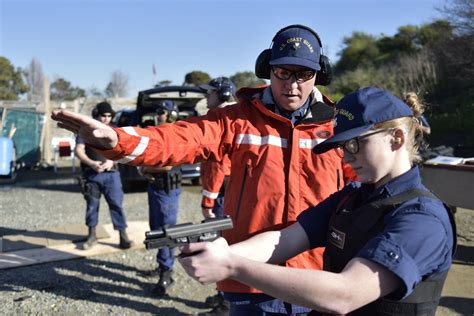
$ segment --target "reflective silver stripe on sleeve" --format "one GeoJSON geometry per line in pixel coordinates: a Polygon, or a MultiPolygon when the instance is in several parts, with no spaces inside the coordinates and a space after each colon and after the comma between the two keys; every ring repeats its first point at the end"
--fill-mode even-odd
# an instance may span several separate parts
{"type": "Polygon", "coordinates": [[[287,139],[281,138],[276,136],[270,135],[262,137],[260,136],[249,134],[240,134],[238,135],[237,136],[236,143],[239,144],[248,144],[261,146],[264,145],[272,145],[278,147],[286,148],[288,147],[288,143],[287,139]]]}
{"type": "Polygon", "coordinates": [[[133,127],[128,126],[121,129],[129,135],[141,137],[139,142],[137,146],[130,155],[128,155],[121,159],[116,161],[119,163],[125,164],[130,162],[132,161],[142,154],[143,154],[147,147],[149,143],[149,137],[141,136],[137,133],[133,127]]]}
{"type": "Polygon", "coordinates": [[[123,131],[130,135],[135,136],[140,136],[135,130],[135,128],[131,126],[129,126],[121,128],[123,131]]]}
{"type": "Polygon", "coordinates": [[[203,189],[203,193],[202,191],[203,196],[213,199],[216,199],[217,198],[219,193],[218,192],[216,193],[208,191],[203,189]]]}
{"type": "Polygon", "coordinates": [[[316,139],[300,139],[299,142],[299,148],[302,149],[311,149],[313,148],[318,144],[324,141],[325,139],[318,138],[316,139]]]}

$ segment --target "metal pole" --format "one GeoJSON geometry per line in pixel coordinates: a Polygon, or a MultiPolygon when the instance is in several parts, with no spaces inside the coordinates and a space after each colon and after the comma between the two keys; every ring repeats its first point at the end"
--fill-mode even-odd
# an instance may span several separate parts
{"type": "Polygon", "coordinates": [[[49,81],[47,76],[44,76],[43,82],[44,94],[45,117],[44,122],[44,128],[43,151],[43,160],[48,164],[52,164],[52,147],[51,140],[52,142],[51,129],[51,120],[50,118],[51,114],[50,93],[49,81]]]}

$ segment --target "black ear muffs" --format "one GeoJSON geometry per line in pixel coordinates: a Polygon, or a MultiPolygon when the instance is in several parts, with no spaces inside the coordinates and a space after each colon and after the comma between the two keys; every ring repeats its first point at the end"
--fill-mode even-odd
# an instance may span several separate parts
{"type": "MultiPolygon", "coordinates": [[[[321,53],[319,62],[321,69],[317,72],[316,76],[315,85],[320,85],[324,86],[329,85],[332,79],[332,67],[329,58],[323,54],[323,50],[322,43],[319,36],[315,31],[308,27],[303,25],[290,25],[278,31],[272,40],[272,43],[270,47],[272,46],[275,39],[280,33],[290,28],[302,28],[307,30],[311,32],[316,38],[321,49],[321,53]]],[[[257,58],[255,66],[255,73],[258,78],[265,79],[270,79],[271,66],[269,63],[271,59],[271,48],[269,48],[261,52],[257,58]]]]}
{"type": "Polygon", "coordinates": [[[322,55],[321,54],[319,63],[321,68],[317,73],[316,76],[315,85],[327,86],[331,83],[333,75],[332,71],[332,67],[330,61],[328,57],[324,55],[322,55]]]}
{"type": "Polygon", "coordinates": [[[94,119],[96,119],[98,116],[98,111],[97,106],[93,106],[95,107],[93,108],[91,114],[94,119]]]}
{"type": "Polygon", "coordinates": [[[265,49],[265,50],[261,52],[257,58],[255,66],[255,73],[258,78],[265,79],[270,79],[270,75],[271,67],[269,63],[271,58],[271,49],[265,49]]]}
{"type": "Polygon", "coordinates": [[[167,120],[168,123],[172,123],[176,121],[178,118],[178,112],[174,110],[170,112],[169,112],[167,120]]]}
{"type": "Polygon", "coordinates": [[[219,94],[219,99],[221,102],[225,102],[229,101],[231,95],[231,91],[228,89],[226,90],[222,90],[219,94]]]}
{"type": "Polygon", "coordinates": [[[224,82],[223,82],[217,91],[219,99],[221,102],[225,102],[229,101],[232,96],[232,87],[231,85],[224,82]]]}
{"type": "Polygon", "coordinates": [[[168,123],[172,123],[178,120],[179,116],[179,110],[177,105],[175,103],[172,110],[168,112],[167,121],[168,123]]]}

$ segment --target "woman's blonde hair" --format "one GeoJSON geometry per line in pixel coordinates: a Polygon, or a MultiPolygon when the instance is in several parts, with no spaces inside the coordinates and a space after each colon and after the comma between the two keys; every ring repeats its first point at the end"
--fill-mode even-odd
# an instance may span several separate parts
{"type": "Polygon", "coordinates": [[[403,127],[407,133],[406,141],[406,145],[411,163],[418,163],[422,160],[419,154],[419,149],[426,146],[423,137],[422,123],[420,123],[420,119],[425,109],[425,107],[415,92],[407,92],[404,96],[403,101],[413,110],[414,116],[412,117],[404,117],[391,120],[380,123],[374,126],[374,130],[379,128],[388,129],[398,127],[403,127]]]}

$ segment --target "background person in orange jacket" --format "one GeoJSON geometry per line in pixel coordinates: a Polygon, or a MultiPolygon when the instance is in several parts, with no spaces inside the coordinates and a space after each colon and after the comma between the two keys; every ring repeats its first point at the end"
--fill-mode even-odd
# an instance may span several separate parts
{"type": "MultiPolygon", "coordinates": [[[[224,213],[224,195],[226,179],[230,174],[230,160],[226,154],[221,162],[207,161],[201,162],[201,178],[203,191],[203,195],[201,204],[203,216],[207,218],[223,217],[224,213]]],[[[236,89],[234,84],[228,77],[218,77],[213,79],[207,84],[198,86],[207,93],[207,105],[208,109],[219,108],[223,108],[231,104],[235,103],[235,97],[236,89]]]]}
{"type": "MultiPolygon", "coordinates": [[[[229,157],[225,155],[222,161],[217,162],[211,160],[201,161],[201,178],[203,193],[201,205],[202,209],[202,213],[205,218],[222,218],[224,215],[224,198],[226,185],[230,175],[231,163],[229,157]]],[[[235,98],[236,88],[233,82],[228,77],[218,77],[213,79],[207,84],[198,86],[207,93],[207,109],[219,108],[223,108],[231,104],[235,103],[235,98]]],[[[216,295],[206,298],[206,304],[215,309],[225,309],[228,304],[224,299],[223,293],[218,291],[216,295]]]]}
{"type": "MultiPolygon", "coordinates": [[[[221,161],[226,154],[231,159],[231,173],[226,190],[224,210],[234,221],[234,228],[223,232],[223,236],[231,245],[265,231],[282,229],[294,223],[302,210],[315,205],[343,187],[346,180],[351,179],[355,174],[342,160],[339,149],[332,149],[322,154],[313,155],[312,148],[333,134],[334,105],[332,101],[322,94],[315,85],[327,85],[331,80],[330,64],[322,52],[322,44],[317,33],[304,25],[290,25],[277,32],[273,39],[271,48],[263,51],[256,61],[256,76],[270,79],[270,85],[266,87],[240,89],[237,93],[239,103],[222,108],[212,109],[205,115],[145,129],[134,127],[110,128],[85,116],[67,111],[54,111],[51,117],[59,122],[58,126],[79,134],[91,145],[108,158],[132,165],[150,165],[165,166],[207,160],[221,161]]],[[[218,288],[231,303],[230,315],[303,314],[311,312],[309,308],[284,302],[245,284],[232,280],[218,282],[218,288]]],[[[322,269],[322,258],[323,248],[303,252],[281,264],[290,267],[304,269],[322,269]]],[[[227,310],[215,309],[212,314],[228,314],[227,310]]]]}

